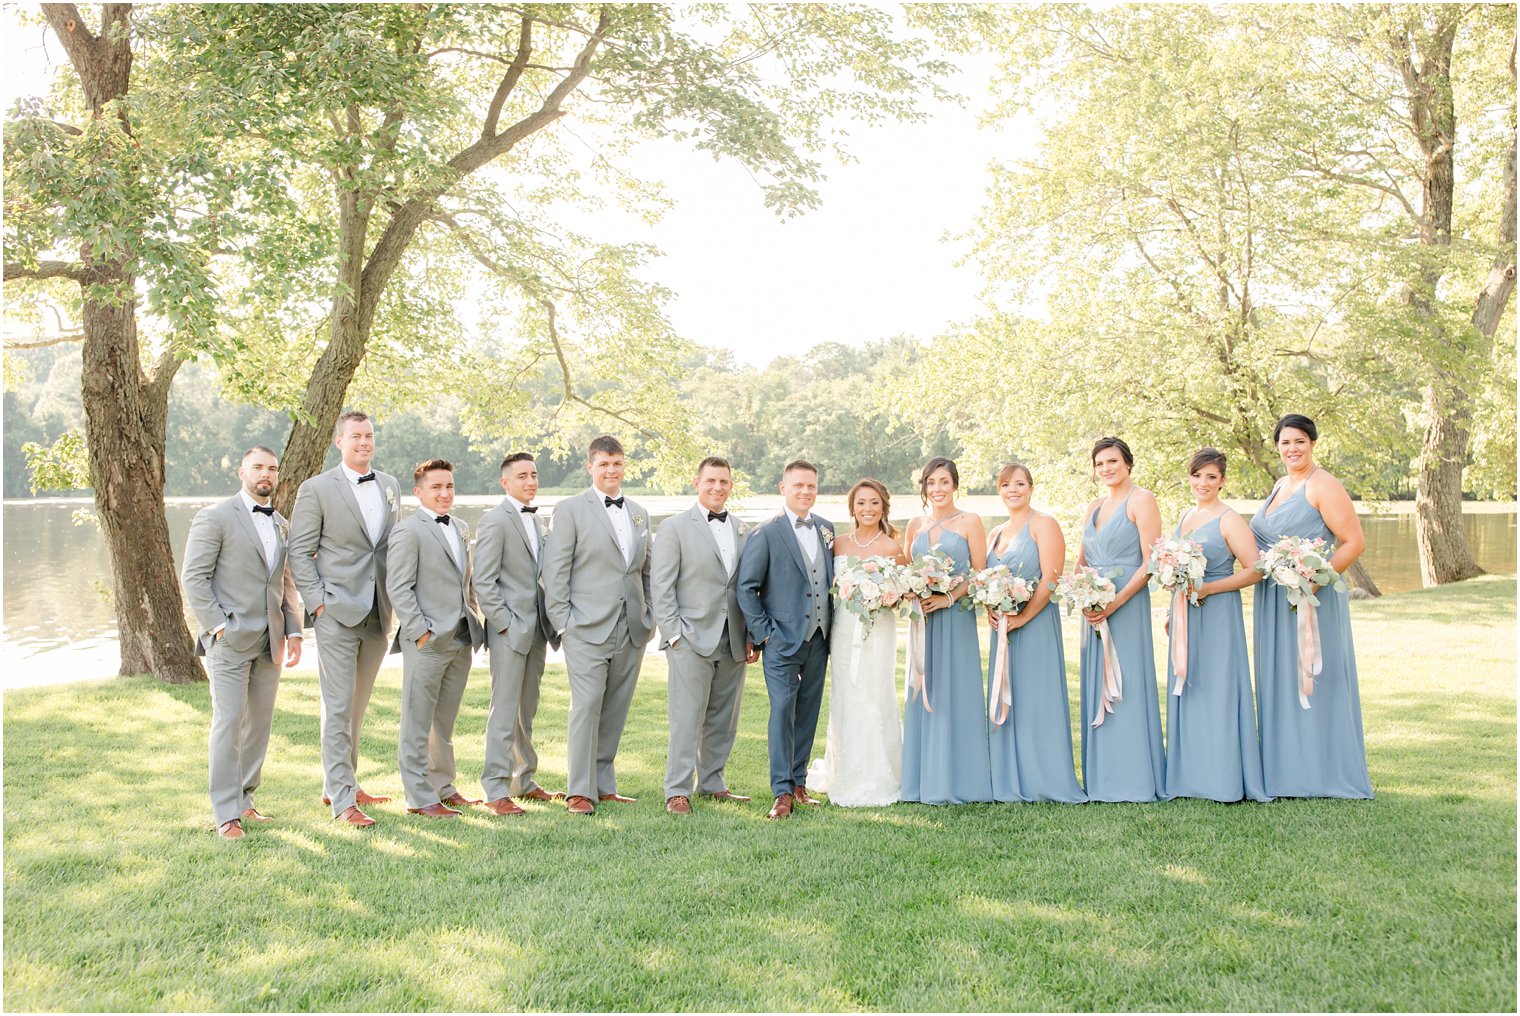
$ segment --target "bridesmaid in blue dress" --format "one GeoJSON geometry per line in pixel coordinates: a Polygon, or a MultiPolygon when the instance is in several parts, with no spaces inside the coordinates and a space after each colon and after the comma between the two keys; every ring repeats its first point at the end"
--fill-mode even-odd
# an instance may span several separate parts
{"type": "MultiPolygon", "coordinates": [[[[1328,588],[1317,591],[1323,664],[1305,710],[1299,702],[1297,619],[1281,586],[1266,580],[1255,596],[1254,639],[1258,711],[1266,793],[1276,797],[1370,798],[1373,794],[1368,773],[1347,591],[1328,588]]],[[[1364,551],[1365,541],[1353,504],[1340,481],[1314,463],[1313,450],[1318,430],[1309,418],[1291,413],[1277,423],[1273,439],[1287,472],[1250,522],[1258,548],[1265,550],[1285,535],[1324,539],[1335,547],[1329,565],[1341,575],[1364,551]]]]}
{"type": "MultiPolygon", "coordinates": [[[[1223,802],[1268,800],[1264,787],[1240,589],[1257,582],[1255,540],[1245,520],[1218,498],[1226,476],[1226,455],[1213,448],[1203,448],[1194,455],[1188,465],[1189,483],[1197,504],[1180,518],[1176,535],[1196,540],[1203,548],[1207,564],[1198,605],[1185,604],[1186,662],[1180,695],[1171,651],[1168,655],[1166,766],[1167,796],[1202,798],[1223,802]]],[[[1167,623],[1174,646],[1179,632],[1174,616],[1167,623]]]]}
{"type": "MultiPolygon", "coordinates": [[[[992,801],[987,725],[976,615],[955,603],[967,590],[963,581],[949,593],[924,597],[926,694],[905,700],[901,800],[937,804],[992,801]]],[[[953,499],[958,488],[958,469],[950,459],[936,456],[925,465],[919,485],[927,514],[910,521],[905,538],[913,556],[936,549],[953,557],[958,575],[985,567],[985,531],[979,516],[957,509],[953,499]]]]}
{"type": "MultiPolygon", "coordinates": [[[[994,799],[1001,802],[1026,801],[1083,802],[1087,799],[1075,777],[1065,662],[1059,609],[1050,603],[1052,586],[1063,570],[1066,552],[1064,536],[1055,518],[1031,509],[1032,474],[1021,462],[1004,465],[997,480],[1000,495],[1010,518],[989,535],[989,565],[1004,565],[1014,574],[1037,583],[1032,599],[1009,618],[1007,683],[1013,700],[1003,724],[991,723],[989,732],[994,799]]],[[[989,611],[991,626],[988,657],[989,705],[993,710],[999,614],[989,611]]]]}
{"type": "Polygon", "coordinates": [[[1091,456],[1095,473],[1109,492],[1089,505],[1078,566],[1088,565],[1106,576],[1110,573],[1118,594],[1109,608],[1084,614],[1092,630],[1084,634],[1081,664],[1081,733],[1084,785],[1089,801],[1149,802],[1165,798],[1164,761],[1146,567],[1150,547],[1160,535],[1160,515],[1154,494],[1132,483],[1133,455],[1125,442],[1114,436],[1097,440],[1091,456]],[[1099,714],[1101,686],[1104,677],[1103,646],[1096,627],[1106,619],[1122,673],[1122,696],[1096,728],[1092,724],[1099,714]]]}

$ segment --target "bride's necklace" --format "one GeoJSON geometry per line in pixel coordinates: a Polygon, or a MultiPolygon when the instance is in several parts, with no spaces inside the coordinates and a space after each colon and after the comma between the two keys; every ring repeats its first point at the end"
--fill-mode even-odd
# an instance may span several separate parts
{"type": "Polygon", "coordinates": [[[881,533],[879,527],[871,540],[864,543],[860,542],[856,534],[858,532],[858,528],[847,534],[858,550],[865,550],[877,540],[881,533]]]}

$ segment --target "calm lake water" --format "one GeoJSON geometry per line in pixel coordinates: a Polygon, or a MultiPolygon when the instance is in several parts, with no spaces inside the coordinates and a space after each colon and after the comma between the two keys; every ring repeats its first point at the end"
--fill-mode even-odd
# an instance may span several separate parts
{"type": "MultiPolygon", "coordinates": [[[[112,676],[118,664],[114,615],[106,595],[110,587],[109,560],[95,524],[74,525],[72,517],[76,509],[89,507],[87,500],[6,501],[3,510],[4,634],[0,652],[7,686],[112,676]]],[[[1362,516],[1369,544],[1363,561],[1385,593],[1420,587],[1413,515],[1407,512],[1362,516]]],[[[1514,574],[1516,558],[1516,511],[1512,505],[1472,505],[1465,519],[1468,537],[1480,566],[1491,572],[1514,574]]],[[[171,499],[166,509],[177,560],[194,515],[209,499],[171,499]]],[[[691,496],[639,498],[655,521],[691,506],[691,496]]],[[[751,497],[740,514],[749,522],[765,519],[780,509],[779,496],[751,497]]],[[[472,526],[496,501],[493,497],[462,498],[453,512],[472,526]]],[[[980,512],[992,522],[1002,517],[995,497],[971,497],[962,502],[967,509],[980,512]]],[[[819,513],[831,520],[847,519],[842,497],[820,498],[819,513]]],[[[550,507],[560,498],[544,497],[539,502],[550,507]]],[[[911,505],[916,499],[905,495],[898,503],[911,505]]]]}

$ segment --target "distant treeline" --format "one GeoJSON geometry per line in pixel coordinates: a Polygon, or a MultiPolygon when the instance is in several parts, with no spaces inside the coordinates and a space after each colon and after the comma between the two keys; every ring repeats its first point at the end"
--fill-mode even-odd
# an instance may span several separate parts
{"type": "MultiPolygon", "coordinates": [[[[941,432],[922,437],[916,428],[895,419],[883,391],[891,391],[893,373],[908,368],[917,350],[914,341],[901,338],[874,342],[862,350],[826,342],[799,358],[779,358],[763,369],[737,366],[728,351],[704,350],[700,359],[682,365],[682,392],[702,424],[704,442],[713,453],[728,457],[756,490],[770,490],[786,461],[803,456],[817,462],[824,493],[842,493],[860,476],[877,476],[896,489],[907,487],[927,455],[958,453],[957,445],[941,432]]],[[[166,444],[166,495],[213,495],[230,490],[241,450],[257,443],[281,450],[290,425],[287,415],[223,399],[214,368],[191,362],[180,369],[171,393],[166,444]]],[[[10,383],[4,395],[4,497],[29,498],[31,479],[22,447],[29,441],[48,446],[68,431],[82,428],[79,348],[65,345],[8,353],[10,383]]],[[[499,451],[475,451],[461,434],[458,397],[448,396],[435,403],[377,417],[377,462],[382,469],[404,476],[415,463],[436,456],[453,461],[461,494],[488,494],[498,491],[499,451]]],[[[573,449],[557,455],[529,446],[538,458],[541,485],[577,489],[587,482],[582,455],[573,449]]],[[[991,490],[990,480],[968,483],[967,490],[991,490]]],[[[40,491],[37,496],[55,496],[82,491],[40,491]]],[[[328,467],[337,463],[336,449],[329,450],[328,467]]]]}

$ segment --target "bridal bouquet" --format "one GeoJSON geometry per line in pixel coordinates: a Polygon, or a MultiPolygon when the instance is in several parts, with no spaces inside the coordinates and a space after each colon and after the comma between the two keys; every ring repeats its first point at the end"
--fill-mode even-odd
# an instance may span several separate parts
{"type": "Polygon", "coordinates": [[[968,595],[972,603],[1000,613],[1015,613],[1031,599],[1037,583],[1020,576],[1015,576],[1007,566],[996,565],[974,573],[970,577],[968,595]]]}
{"type": "Polygon", "coordinates": [[[861,618],[862,635],[868,635],[879,611],[896,607],[904,601],[905,585],[902,576],[902,567],[886,557],[874,556],[861,559],[848,559],[850,563],[837,566],[832,590],[842,607],[861,618]]]}
{"type": "Polygon", "coordinates": [[[1188,630],[1187,603],[1198,605],[1198,594],[1204,583],[1206,560],[1202,546],[1198,541],[1182,537],[1163,537],[1153,543],[1147,570],[1156,586],[1171,595],[1171,663],[1176,679],[1171,695],[1181,696],[1185,683],[1188,667],[1188,630]]]}
{"type": "Polygon", "coordinates": [[[1198,605],[1197,595],[1203,585],[1207,561],[1202,545],[1191,538],[1162,536],[1152,546],[1147,570],[1157,587],[1171,595],[1184,594],[1192,605],[1198,605]]]}
{"type": "Polygon", "coordinates": [[[1310,539],[1285,535],[1259,556],[1255,566],[1257,571],[1284,588],[1290,608],[1296,615],[1300,706],[1309,710],[1315,677],[1322,671],[1323,660],[1317,611],[1320,602],[1315,593],[1315,587],[1345,588],[1344,580],[1330,566],[1327,542],[1321,538],[1310,539]]]}
{"type": "Polygon", "coordinates": [[[1305,603],[1318,607],[1319,601],[1314,592],[1314,586],[1342,589],[1345,585],[1344,580],[1330,567],[1327,542],[1321,538],[1310,539],[1285,535],[1259,556],[1255,565],[1256,571],[1286,589],[1287,601],[1295,612],[1305,603]]]}
{"type": "Polygon", "coordinates": [[[989,721],[996,726],[1005,722],[1011,710],[1012,698],[1009,677],[1009,615],[1017,612],[1031,599],[1037,583],[1016,575],[1006,566],[997,565],[975,572],[970,578],[967,598],[973,603],[1000,613],[997,625],[999,637],[992,670],[993,676],[991,694],[989,698],[989,721]]]}
{"type": "MultiPolygon", "coordinates": [[[[1112,604],[1118,593],[1112,581],[1091,567],[1082,566],[1061,577],[1054,585],[1053,597],[1070,611],[1102,610],[1112,604]]],[[[1102,645],[1103,673],[1099,688],[1099,700],[1094,710],[1095,717],[1090,726],[1094,729],[1102,725],[1107,714],[1114,713],[1113,703],[1122,699],[1122,674],[1108,621],[1105,617],[1096,628],[1095,633],[1102,645]]],[[[1088,629],[1084,627],[1084,639],[1088,629]]]]}

